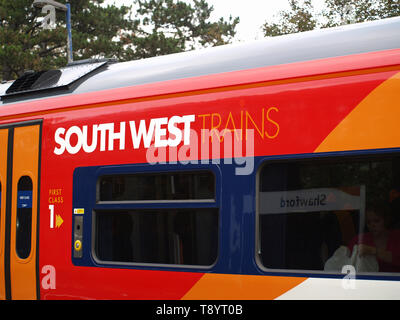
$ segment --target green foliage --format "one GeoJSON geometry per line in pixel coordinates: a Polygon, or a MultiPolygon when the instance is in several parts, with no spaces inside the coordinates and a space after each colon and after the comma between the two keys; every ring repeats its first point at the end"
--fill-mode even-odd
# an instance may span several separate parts
{"type": "MultiPolygon", "coordinates": [[[[32,6],[33,0],[0,0],[0,76],[6,80],[15,78],[20,75],[26,70],[45,70],[67,65],[66,52],[67,33],[65,25],[65,12],[56,11],[56,28],[50,30],[42,28],[40,18],[45,16],[40,9],[32,6]]],[[[120,49],[119,41],[111,41],[121,27],[130,27],[131,23],[124,18],[130,8],[124,7],[118,8],[114,6],[100,7],[103,0],[95,1],[78,0],[73,2],[71,9],[73,31],[72,29],[74,59],[82,59],[92,57],[117,56],[120,49]]]]}
{"type": "Polygon", "coordinates": [[[352,1],[344,0],[325,0],[327,8],[323,13],[323,16],[329,21],[320,27],[331,27],[349,23],[355,23],[376,20],[400,15],[400,2],[393,0],[350,0],[352,1]]]}
{"type": "MultiPolygon", "coordinates": [[[[205,0],[132,0],[132,6],[119,6],[107,4],[104,0],[71,0],[72,34],[74,60],[105,57],[116,58],[120,61],[136,59],[184,51],[199,47],[220,45],[228,42],[233,38],[239,19],[220,20],[216,22],[209,21],[213,7],[208,5],[205,0]]],[[[65,66],[67,62],[66,51],[67,36],[65,12],[57,11],[56,16],[56,28],[51,30],[43,29],[41,25],[41,20],[45,15],[41,10],[32,6],[33,0],[0,0],[0,79],[14,79],[20,75],[26,70],[45,70],[65,66]]],[[[59,0],[62,4],[66,0],[59,0]]]]}
{"type": "Polygon", "coordinates": [[[302,3],[296,0],[289,0],[290,10],[288,11],[281,11],[279,14],[279,21],[271,23],[266,22],[262,27],[265,35],[268,36],[276,36],[286,34],[301,32],[311,30],[315,28],[317,24],[317,20],[314,16],[313,7],[311,0],[306,0],[302,3]]]}
{"type": "Polygon", "coordinates": [[[231,16],[228,22],[221,18],[218,22],[210,22],[209,20],[213,7],[208,5],[207,0],[194,0],[190,1],[174,0],[133,0],[138,9],[139,23],[136,32],[132,34],[125,35],[124,42],[133,44],[126,52],[128,59],[144,58],[161,55],[180,52],[206,46],[215,46],[228,43],[232,39],[235,34],[235,27],[239,22],[239,18],[233,19],[231,16]]]}
{"type": "Polygon", "coordinates": [[[290,7],[290,11],[280,11],[277,17],[277,22],[267,22],[262,26],[265,36],[274,36],[311,30],[318,28],[322,28],[333,27],[345,24],[376,20],[400,15],[400,4],[399,0],[324,0],[325,4],[325,8],[320,12],[316,12],[312,0],[305,0],[301,1],[295,0],[289,0],[290,7]]]}

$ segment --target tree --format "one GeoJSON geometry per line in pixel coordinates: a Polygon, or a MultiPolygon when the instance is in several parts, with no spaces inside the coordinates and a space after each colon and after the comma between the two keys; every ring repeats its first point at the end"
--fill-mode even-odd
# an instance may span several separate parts
{"type": "MultiPolygon", "coordinates": [[[[105,57],[114,58],[123,61],[189,50],[199,46],[212,46],[228,43],[234,36],[238,18],[225,21],[221,18],[217,23],[208,21],[213,8],[204,0],[132,0],[132,6],[121,6],[111,5],[104,0],[73,0],[71,4],[73,52],[74,60],[105,57]],[[138,11],[133,11],[133,5],[138,7],[138,11]]],[[[41,27],[41,19],[45,16],[40,9],[32,7],[33,0],[0,0],[0,79],[14,79],[22,74],[26,70],[46,70],[65,66],[67,62],[66,53],[66,43],[65,12],[57,12],[56,19],[56,28],[52,30],[46,30],[41,27]]]]}
{"type": "Polygon", "coordinates": [[[280,11],[277,17],[277,22],[267,22],[262,26],[265,36],[273,36],[312,30],[318,28],[324,28],[338,26],[344,24],[376,20],[400,15],[400,4],[398,0],[324,0],[325,4],[325,8],[320,12],[315,11],[312,0],[297,1],[295,0],[289,0],[290,7],[290,11],[280,11]]]}
{"type": "Polygon", "coordinates": [[[350,0],[352,1],[344,0],[325,0],[326,6],[327,8],[321,13],[328,21],[320,26],[324,28],[337,26],[348,23],[357,23],[367,21],[377,20],[400,15],[400,5],[399,1],[391,0],[350,0]]]}
{"type": "Polygon", "coordinates": [[[232,19],[231,15],[227,22],[222,17],[216,22],[209,21],[213,7],[208,4],[205,0],[193,0],[189,1],[175,0],[135,0],[134,2],[138,7],[137,11],[139,19],[138,29],[134,34],[126,35],[123,38],[127,44],[132,44],[128,49],[126,53],[129,59],[145,58],[155,56],[191,50],[201,47],[222,45],[230,42],[235,34],[235,27],[239,22],[239,18],[232,19]]]}
{"type": "Polygon", "coordinates": [[[266,22],[262,27],[265,35],[268,36],[275,36],[280,35],[300,32],[312,30],[317,26],[317,21],[314,15],[314,11],[313,6],[311,0],[306,0],[302,3],[296,0],[289,0],[290,10],[288,11],[283,11],[279,12],[279,21],[271,23],[266,22]]]}
{"type": "MultiPolygon", "coordinates": [[[[52,30],[43,29],[39,18],[44,16],[39,8],[32,7],[33,0],[0,0],[0,73],[3,79],[12,79],[20,75],[26,70],[32,69],[37,70],[44,70],[66,65],[66,43],[65,12],[57,12],[56,19],[56,28],[52,30]]],[[[130,8],[123,6],[118,8],[114,6],[100,7],[104,0],[93,1],[79,0],[73,2],[71,8],[73,27],[72,33],[74,53],[74,58],[82,59],[97,56],[104,56],[110,54],[119,57],[120,45],[118,41],[111,41],[121,28],[131,28],[131,23],[124,18],[130,8]]]]}

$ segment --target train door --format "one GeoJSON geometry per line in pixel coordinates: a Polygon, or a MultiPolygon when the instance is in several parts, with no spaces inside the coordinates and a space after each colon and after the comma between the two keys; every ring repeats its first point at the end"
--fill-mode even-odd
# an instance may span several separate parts
{"type": "Polygon", "coordinates": [[[41,124],[29,122],[17,124],[0,128],[0,182],[1,200],[0,233],[0,298],[22,300],[39,299],[37,262],[38,252],[38,226],[39,218],[38,203],[40,146],[41,124]]]}

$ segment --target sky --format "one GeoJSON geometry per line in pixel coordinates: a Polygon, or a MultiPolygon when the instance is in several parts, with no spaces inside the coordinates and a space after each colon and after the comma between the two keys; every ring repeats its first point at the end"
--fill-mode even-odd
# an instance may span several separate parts
{"type": "MultiPolygon", "coordinates": [[[[208,0],[206,1],[215,8],[211,15],[211,21],[215,21],[222,17],[228,19],[230,14],[231,16],[240,18],[240,22],[236,28],[237,33],[232,42],[239,42],[255,40],[263,38],[263,35],[261,27],[266,21],[272,19],[274,15],[278,14],[280,10],[289,9],[288,0],[208,0]]],[[[130,4],[132,0],[108,0],[109,3],[117,3],[115,5],[130,4]]],[[[312,0],[312,1],[316,8],[320,7],[324,0],[312,0]]]]}
{"type": "MultiPolygon", "coordinates": [[[[284,10],[289,8],[288,0],[207,0],[207,2],[215,8],[211,15],[211,21],[215,21],[222,17],[228,19],[230,14],[233,17],[240,17],[240,22],[236,28],[237,33],[232,42],[255,40],[263,38],[263,35],[261,27],[266,21],[272,19],[280,10],[284,10]]],[[[107,2],[111,4],[114,3],[117,5],[127,4],[128,5],[133,2],[130,0],[108,0],[107,2]]],[[[318,6],[318,4],[323,2],[323,0],[312,0],[314,5],[318,6]]]]}
{"type": "Polygon", "coordinates": [[[278,14],[280,10],[284,10],[289,8],[288,1],[284,0],[208,0],[207,2],[215,8],[211,16],[212,20],[216,20],[220,17],[228,18],[230,14],[234,17],[240,17],[240,22],[236,28],[237,33],[233,42],[240,41],[255,40],[263,38],[262,28],[261,27],[267,20],[272,19],[274,15],[278,14]]]}
{"type": "MultiPolygon", "coordinates": [[[[240,17],[240,22],[236,29],[237,33],[234,40],[232,42],[240,41],[257,40],[263,38],[262,26],[267,20],[269,21],[282,10],[288,10],[290,7],[287,0],[206,0],[211,5],[213,5],[214,9],[211,18],[216,20],[220,17],[228,18],[230,13],[234,17],[240,17]]],[[[317,12],[321,10],[324,4],[324,0],[311,0],[317,12]]]]}

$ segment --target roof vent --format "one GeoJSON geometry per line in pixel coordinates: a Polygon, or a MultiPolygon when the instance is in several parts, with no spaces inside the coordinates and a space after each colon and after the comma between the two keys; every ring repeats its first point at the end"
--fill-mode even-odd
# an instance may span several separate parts
{"type": "Polygon", "coordinates": [[[36,72],[34,71],[26,71],[21,77],[14,81],[10,87],[6,90],[5,94],[1,96],[1,100],[5,100],[8,98],[13,98],[17,96],[40,92],[47,90],[56,90],[54,89],[66,90],[70,89],[71,85],[80,79],[110,62],[114,62],[114,60],[106,59],[99,59],[95,60],[90,60],[76,61],[76,62],[58,70],[49,70],[36,72]]]}
{"type": "Polygon", "coordinates": [[[48,87],[57,82],[61,75],[61,70],[54,70],[35,72],[30,70],[24,73],[24,75],[19,78],[15,81],[13,83],[6,91],[6,95],[14,93],[30,91],[48,87]]]}

